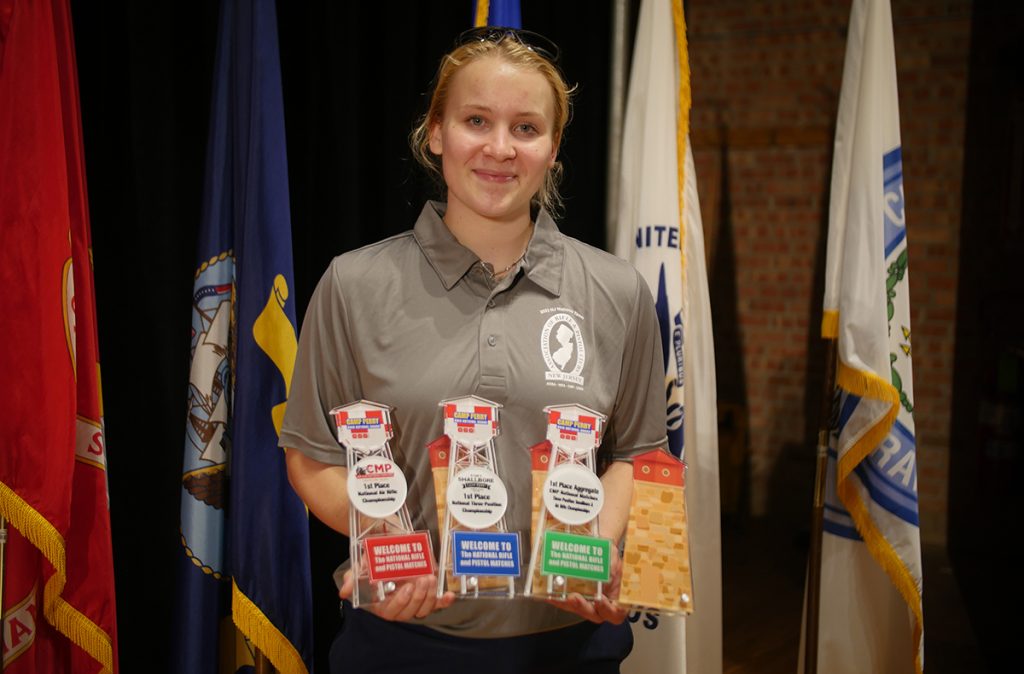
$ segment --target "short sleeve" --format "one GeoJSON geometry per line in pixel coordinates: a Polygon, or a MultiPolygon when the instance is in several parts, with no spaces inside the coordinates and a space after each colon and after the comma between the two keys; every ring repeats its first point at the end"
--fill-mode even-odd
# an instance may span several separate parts
{"type": "Polygon", "coordinates": [[[645,282],[637,272],[632,316],[624,343],[619,385],[606,439],[612,442],[612,460],[627,460],[650,449],[667,447],[665,377],[660,330],[652,296],[645,282]]]}
{"type": "Polygon", "coordinates": [[[330,409],[361,399],[359,376],[353,357],[343,289],[338,271],[342,259],[336,258],[325,272],[311,298],[302,325],[286,410],[279,439],[279,446],[297,449],[313,459],[327,464],[346,465],[346,453],[337,440],[330,409]]]}

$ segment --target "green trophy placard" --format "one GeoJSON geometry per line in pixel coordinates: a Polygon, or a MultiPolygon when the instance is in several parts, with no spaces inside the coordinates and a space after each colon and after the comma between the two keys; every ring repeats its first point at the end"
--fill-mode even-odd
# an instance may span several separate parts
{"type": "Polygon", "coordinates": [[[544,575],[556,575],[604,583],[610,580],[611,540],[548,530],[545,534],[543,547],[541,553],[541,570],[544,575]]]}

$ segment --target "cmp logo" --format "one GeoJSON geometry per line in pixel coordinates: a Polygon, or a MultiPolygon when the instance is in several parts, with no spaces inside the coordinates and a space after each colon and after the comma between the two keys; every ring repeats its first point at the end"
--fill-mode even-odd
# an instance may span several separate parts
{"type": "Polygon", "coordinates": [[[559,312],[551,316],[544,324],[541,335],[541,351],[547,370],[545,377],[546,381],[581,386],[585,380],[581,374],[585,364],[586,352],[581,330],[575,319],[569,313],[559,312]]]}
{"type": "Polygon", "coordinates": [[[364,465],[361,463],[355,468],[356,479],[381,479],[394,477],[394,464],[389,461],[383,461],[379,463],[368,463],[364,465]]]}

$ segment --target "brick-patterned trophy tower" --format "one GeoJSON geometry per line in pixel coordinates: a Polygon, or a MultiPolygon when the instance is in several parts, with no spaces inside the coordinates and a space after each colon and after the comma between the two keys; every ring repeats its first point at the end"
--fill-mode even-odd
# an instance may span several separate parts
{"type": "Polygon", "coordinates": [[[564,598],[572,591],[587,597],[599,597],[610,577],[611,540],[598,538],[598,514],[603,504],[603,486],[595,473],[596,449],[600,444],[605,416],[581,405],[561,405],[544,408],[548,423],[547,439],[531,448],[533,483],[532,549],[525,593],[529,596],[548,598],[564,598]]]}
{"type": "Polygon", "coordinates": [[[653,450],[637,456],[633,460],[634,484],[623,559],[622,577],[619,602],[637,607],[656,610],[664,614],[689,614],[693,611],[692,586],[684,485],[685,464],[662,450],[653,450]]]}
{"type": "Polygon", "coordinates": [[[427,445],[432,474],[438,523],[438,531],[443,532],[446,512],[446,493],[448,482],[449,456],[451,441],[447,435],[441,435],[427,445]]]}
{"type": "Polygon", "coordinates": [[[508,503],[507,489],[497,473],[494,441],[499,432],[498,413],[500,405],[476,396],[468,396],[442,401],[445,439],[434,440],[429,446],[441,534],[440,565],[437,592],[439,598],[447,588],[461,597],[501,596],[514,597],[515,580],[520,574],[520,549],[518,533],[508,532],[504,517],[508,503]],[[442,466],[447,455],[447,467],[442,466]]]}
{"type": "MultiPolygon", "coordinates": [[[[427,445],[431,466],[439,533],[444,531],[447,508],[447,496],[451,439],[446,435],[441,435],[427,445]]],[[[480,590],[494,590],[507,589],[507,578],[500,576],[489,576],[477,576],[476,585],[480,590]]],[[[452,572],[449,565],[447,573],[447,587],[454,587],[460,582],[452,572]]]]}
{"type": "Polygon", "coordinates": [[[395,461],[389,443],[393,435],[389,407],[362,400],[330,410],[335,420],[338,440],[346,449],[348,472],[347,490],[350,503],[350,551],[351,567],[355,580],[352,602],[354,606],[381,601],[396,588],[396,581],[434,573],[435,568],[429,532],[424,531],[414,532],[405,502],[407,485],[404,474],[395,461]]]}

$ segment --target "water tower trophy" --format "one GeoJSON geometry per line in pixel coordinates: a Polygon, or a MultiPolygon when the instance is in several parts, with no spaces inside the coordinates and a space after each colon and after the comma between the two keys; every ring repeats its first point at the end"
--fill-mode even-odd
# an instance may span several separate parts
{"type": "Polygon", "coordinates": [[[515,580],[520,574],[520,546],[518,532],[508,532],[504,517],[508,504],[508,492],[496,469],[494,439],[499,434],[498,412],[500,405],[476,396],[467,396],[441,401],[445,435],[429,444],[441,533],[440,568],[437,591],[439,598],[447,588],[462,598],[492,597],[514,597],[515,580]]]}
{"type": "Polygon", "coordinates": [[[610,579],[611,540],[598,537],[598,516],[604,501],[603,485],[595,473],[596,451],[600,444],[605,417],[599,413],[579,405],[556,405],[543,409],[548,421],[546,440],[532,448],[534,487],[532,536],[533,542],[525,594],[532,597],[565,599],[569,593],[578,593],[588,598],[603,597],[604,587],[610,579]]]}
{"type": "Polygon", "coordinates": [[[388,594],[396,589],[396,581],[433,574],[435,567],[431,539],[428,531],[414,531],[406,504],[407,482],[400,466],[395,462],[389,443],[393,435],[389,406],[362,400],[330,410],[336,424],[338,441],[346,448],[348,472],[347,490],[350,503],[350,552],[351,568],[355,582],[351,602],[356,607],[384,600],[388,594]]]}

